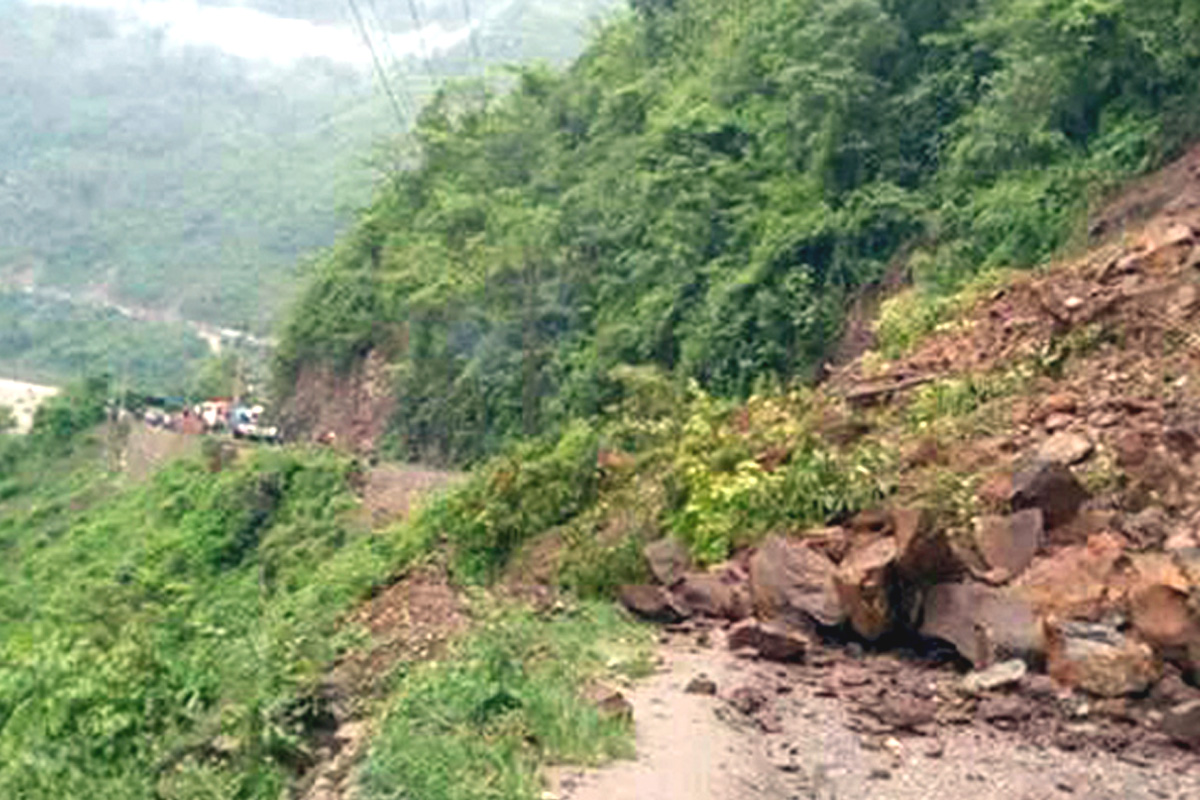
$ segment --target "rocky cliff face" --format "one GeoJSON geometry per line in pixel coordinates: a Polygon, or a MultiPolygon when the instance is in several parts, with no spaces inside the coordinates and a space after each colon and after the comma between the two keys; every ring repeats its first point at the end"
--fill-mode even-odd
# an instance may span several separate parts
{"type": "Polygon", "coordinates": [[[368,457],[373,455],[395,409],[386,361],[379,353],[373,352],[345,374],[325,365],[307,366],[300,371],[292,394],[281,410],[281,425],[285,438],[292,441],[313,441],[328,444],[368,457]]]}

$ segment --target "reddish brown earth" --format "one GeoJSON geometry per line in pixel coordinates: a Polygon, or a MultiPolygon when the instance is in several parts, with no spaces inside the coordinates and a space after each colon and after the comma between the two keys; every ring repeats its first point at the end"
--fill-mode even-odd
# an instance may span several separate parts
{"type": "Polygon", "coordinates": [[[784,532],[709,573],[654,569],[661,586],[623,588],[620,598],[633,613],[678,627],[715,625],[729,633],[672,634],[664,656],[676,666],[631,696],[644,750],[640,761],[559,786],[559,796],[578,800],[643,796],[782,797],[1183,797],[1200,796],[1200,314],[1200,148],[1160,174],[1131,188],[1093,221],[1091,235],[1107,242],[1082,258],[1023,276],[979,299],[962,322],[926,338],[910,355],[889,364],[860,358],[834,372],[818,394],[822,432],[831,445],[843,448],[863,439],[900,449],[905,470],[888,508],[868,509],[838,527],[784,532]],[[931,382],[1027,375],[1017,394],[982,399],[969,423],[916,435],[904,416],[913,398],[931,382]],[[952,510],[929,500],[930,479],[941,475],[968,487],[974,498],[952,510]],[[682,690],[699,670],[721,687],[716,699],[682,690]],[[753,598],[752,619],[744,618],[720,597],[741,593],[753,598]],[[740,737],[727,730],[730,719],[742,722],[740,737]],[[719,646],[726,635],[736,653],[719,646]]]}

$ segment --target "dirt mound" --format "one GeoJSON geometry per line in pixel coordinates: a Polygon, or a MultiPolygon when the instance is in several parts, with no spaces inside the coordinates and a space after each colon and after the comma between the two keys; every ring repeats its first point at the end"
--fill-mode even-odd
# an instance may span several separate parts
{"type": "Polygon", "coordinates": [[[856,668],[862,683],[833,680],[829,693],[850,705],[854,730],[871,735],[936,734],[941,724],[982,724],[1021,734],[1041,747],[1114,753],[1134,763],[1170,763],[1175,746],[1200,743],[1200,738],[1200,500],[1200,148],[1160,174],[1130,189],[1096,219],[1096,236],[1120,226],[1122,236],[1080,259],[1021,276],[979,298],[965,316],[924,339],[909,355],[891,363],[863,356],[835,373],[820,391],[816,402],[838,412],[841,425],[902,452],[898,490],[887,508],[866,510],[836,526],[775,536],[728,565],[652,587],[626,587],[621,598],[632,612],[654,619],[719,619],[744,656],[810,663],[830,637],[875,651],[907,650],[957,661],[972,683],[942,694],[937,671],[925,673],[869,659],[856,668]],[[743,620],[710,589],[698,604],[683,589],[696,584],[753,597],[755,619],[743,620]],[[953,497],[926,491],[930,477],[955,484],[953,497]],[[955,392],[957,403],[939,404],[939,392],[955,392]],[[987,420],[969,415],[997,409],[987,420]]]}
{"type": "Polygon", "coordinates": [[[448,582],[445,572],[433,566],[414,572],[379,592],[346,620],[347,625],[364,628],[370,636],[363,646],[346,654],[336,665],[321,688],[320,699],[328,713],[328,726],[316,736],[314,764],[299,777],[291,796],[305,800],[342,800],[355,796],[354,768],[365,754],[370,734],[369,718],[371,702],[384,694],[384,681],[401,661],[420,661],[436,657],[448,640],[465,629],[469,621],[464,601],[448,582]]]}
{"type": "Polygon", "coordinates": [[[464,479],[464,474],[448,471],[433,470],[405,464],[380,464],[369,471],[362,495],[363,506],[369,515],[372,527],[380,527],[405,517],[419,500],[434,492],[447,488],[464,479]]]}

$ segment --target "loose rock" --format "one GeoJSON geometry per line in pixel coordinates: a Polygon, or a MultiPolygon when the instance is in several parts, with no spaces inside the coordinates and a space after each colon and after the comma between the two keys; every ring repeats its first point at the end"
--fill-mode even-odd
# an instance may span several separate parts
{"type": "Polygon", "coordinates": [[[1060,432],[1051,437],[1039,448],[1038,459],[1048,463],[1069,466],[1082,462],[1093,453],[1095,445],[1089,438],[1083,435],[1069,432],[1060,432]]]}
{"type": "Polygon", "coordinates": [[[920,509],[894,509],[892,513],[895,540],[897,551],[896,569],[899,575],[907,581],[926,583],[953,580],[963,574],[964,566],[956,555],[945,528],[936,525],[932,515],[920,509]]]}
{"type": "Polygon", "coordinates": [[[717,684],[706,675],[702,674],[695,677],[689,682],[685,688],[685,693],[690,694],[707,695],[711,696],[717,694],[718,690],[717,684]]]}
{"type": "Polygon", "coordinates": [[[1043,539],[1043,512],[1037,508],[1028,508],[1009,517],[980,517],[975,520],[974,534],[975,546],[982,558],[986,570],[1001,570],[1010,578],[1021,574],[1031,563],[1043,539]]]}
{"type": "Polygon", "coordinates": [[[1042,627],[1027,600],[1011,588],[999,589],[969,581],[960,583],[941,584],[932,588],[926,595],[923,607],[924,622],[920,628],[921,635],[942,639],[953,645],[963,657],[982,669],[999,660],[1020,658],[1029,663],[1038,663],[1044,654],[1045,642],[1042,627]]]}
{"type": "Polygon", "coordinates": [[[1084,501],[1088,498],[1088,494],[1069,469],[1060,464],[1040,462],[1018,472],[1013,476],[1013,509],[1039,508],[1043,513],[1046,528],[1053,528],[1068,522],[1073,518],[1084,501]]]}
{"type": "Polygon", "coordinates": [[[1149,645],[1130,638],[1109,625],[1069,621],[1050,625],[1051,641],[1049,652],[1049,672],[1059,683],[1080,688],[1092,694],[1104,697],[1116,697],[1143,692],[1157,680],[1161,673],[1161,667],[1149,645]]]}
{"type": "Polygon", "coordinates": [[[650,621],[670,624],[682,621],[687,615],[676,605],[668,592],[660,586],[638,585],[627,585],[618,588],[618,598],[627,609],[638,616],[650,621]]]}
{"type": "Polygon", "coordinates": [[[749,616],[752,611],[748,589],[744,585],[722,579],[720,575],[712,573],[688,573],[680,578],[671,591],[678,606],[692,614],[733,621],[739,621],[749,616]]]}
{"type": "Polygon", "coordinates": [[[1165,713],[1162,722],[1162,729],[1172,740],[1185,746],[1200,750],[1200,699],[1175,706],[1165,713]]]}
{"type": "Polygon", "coordinates": [[[804,634],[779,623],[763,622],[753,619],[747,619],[733,626],[728,632],[727,643],[730,650],[737,651],[749,649],[755,652],[761,657],[769,660],[785,662],[802,659],[811,642],[804,634]]]}
{"type": "Polygon", "coordinates": [[[761,619],[777,619],[795,627],[811,627],[814,622],[827,626],[839,625],[845,619],[833,582],[836,565],[825,555],[806,545],[803,541],[791,540],[781,536],[771,536],[761,545],[750,561],[750,587],[754,608],[761,619]]]}
{"type": "Polygon", "coordinates": [[[852,550],[836,572],[834,580],[838,598],[855,631],[865,639],[872,640],[877,639],[891,629],[895,614],[891,604],[892,570],[897,554],[897,546],[894,538],[878,539],[865,546],[852,550]]]}
{"type": "Polygon", "coordinates": [[[970,694],[980,694],[1018,683],[1024,678],[1028,671],[1026,663],[1019,659],[1012,659],[994,665],[985,670],[971,673],[964,677],[962,684],[963,689],[970,694]]]}

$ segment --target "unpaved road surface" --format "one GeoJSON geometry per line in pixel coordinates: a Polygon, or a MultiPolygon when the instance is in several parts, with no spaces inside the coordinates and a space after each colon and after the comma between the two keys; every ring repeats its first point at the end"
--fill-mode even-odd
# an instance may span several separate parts
{"type": "MultiPolygon", "coordinates": [[[[846,666],[851,672],[838,673],[839,664],[786,666],[736,658],[724,649],[720,632],[712,632],[709,646],[698,646],[694,635],[673,636],[663,645],[660,671],[628,692],[636,724],[638,757],[594,771],[558,770],[551,777],[550,793],[560,800],[743,800],[754,798],[841,800],[1019,800],[1153,798],[1200,799],[1200,757],[1166,748],[1149,757],[1122,756],[1086,746],[1070,752],[1015,730],[1006,731],[984,722],[932,726],[926,733],[866,733],[846,697],[831,696],[830,682],[848,684],[851,692],[875,667],[846,666]],[[715,682],[718,695],[686,693],[685,686],[701,673],[715,682]],[[761,699],[765,702],[751,714],[742,713],[761,699]]],[[[876,667],[883,673],[896,671],[896,661],[880,657],[876,667]]],[[[932,680],[937,671],[915,666],[911,671],[919,681],[924,670],[932,680]]]]}
{"type": "Polygon", "coordinates": [[[53,387],[6,379],[0,379],[0,405],[12,408],[14,415],[17,419],[17,432],[24,433],[28,431],[32,423],[33,416],[38,406],[46,399],[57,394],[59,390],[53,387]]]}

